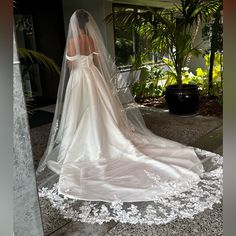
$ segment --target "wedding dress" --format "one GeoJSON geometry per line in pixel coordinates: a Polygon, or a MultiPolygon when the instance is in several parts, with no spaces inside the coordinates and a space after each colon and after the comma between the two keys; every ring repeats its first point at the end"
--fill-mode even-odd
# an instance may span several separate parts
{"type": "Polygon", "coordinates": [[[38,177],[40,181],[40,197],[45,197],[49,199],[54,207],[58,208],[65,217],[86,222],[97,222],[101,223],[111,220],[133,223],[164,223],[179,217],[190,217],[220,201],[222,194],[222,157],[218,155],[181,144],[155,135],[147,129],[136,104],[132,98],[129,89],[121,84],[121,75],[109,57],[98,29],[90,14],[83,10],[77,10],[71,17],[58,94],[56,109],[47,148],[37,170],[38,177]],[[74,55],[68,55],[71,47],[74,55]]]}

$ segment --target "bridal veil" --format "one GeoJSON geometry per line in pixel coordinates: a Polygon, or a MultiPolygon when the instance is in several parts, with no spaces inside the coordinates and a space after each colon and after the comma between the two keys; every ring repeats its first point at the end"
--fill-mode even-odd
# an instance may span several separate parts
{"type": "Polygon", "coordinates": [[[222,195],[222,156],[181,144],[155,135],[147,128],[140,112],[124,79],[106,49],[99,29],[91,15],[86,10],[75,10],[70,19],[68,33],[63,60],[55,112],[47,147],[37,170],[40,197],[49,199],[53,206],[61,211],[64,217],[85,222],[100,223],[112,220],[129,223],[165,223],[178,217],[182,218],[191,217],[207,208],[211,208],[214,203],[220,202],[222,195]]]}

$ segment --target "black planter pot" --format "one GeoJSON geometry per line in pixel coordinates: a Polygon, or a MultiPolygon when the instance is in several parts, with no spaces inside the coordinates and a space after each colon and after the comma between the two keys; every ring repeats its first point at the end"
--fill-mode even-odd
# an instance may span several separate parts
{"type": "Polygon", "coordinates": [[[195,114],[199,101],[199,93],[197,85],[183,84],[181,88],[178,88],[178,85],[171,85],[166,87],[166,89],[165,98],[170,112],[174,114],[180,115],[191,114],[195,114]]]}

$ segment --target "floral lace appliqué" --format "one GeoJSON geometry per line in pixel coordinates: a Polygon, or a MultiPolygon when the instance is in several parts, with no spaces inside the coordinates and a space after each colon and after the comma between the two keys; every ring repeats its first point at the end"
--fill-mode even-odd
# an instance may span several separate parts
{"type": "MultiPolygon", "coordinates": [[[[208,208],[212,208],[213,204],[220,202],[223,194],[223,167],[222,169],[223,158],[219,155],[198,149],[195,151],[200,155],[211,158],[212,163],[216,165],[215,169],[208,172],[204,172],[200,180],[192,180],[187,183],[188,188],[184,188],[180,191],[180,184],[174,184],[170,181],[164,182],[163,188],[167,193],[163,196],[153,196],[153,198],[146,201],[130,203],[122,202],[118,200],[113,202],[89,201],[75,200],[70,199],[58,193],[58,185],[54,184],[52,188],[41,188],[39,191],[40,198],[45,198],[49,200],[54,208],[58,209],[63,216],[72,220],[90,223],[97,223],[101,224],[113,220],[117,222],[135,224],[139,223],[154,224],[165,224],[177,218],[192,218],[198,213],[203,211],[208,208]]],[[[147,173],[153,180],[153,188],[157,185],[160,179],[152,173],[147,173]]]]}

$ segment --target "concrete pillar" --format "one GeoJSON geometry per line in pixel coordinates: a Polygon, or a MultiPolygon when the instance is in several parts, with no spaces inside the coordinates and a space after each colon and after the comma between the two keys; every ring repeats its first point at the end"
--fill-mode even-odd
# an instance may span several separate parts
{"type": "Polygon", "coordinates": [[[35,176],[35,172],[33,164],[33,160],[31,144],[29,132],[29,128],[26,108],[24,96],[22,87],[22,83],[16,44],[15,37],[15,33],[14,35],[13,41],[14,45],[13,52],[14,54],[13,59],[14,63],[13,90],[13,103],[14,119],[13,117],[14,124],[13,128],[14,133],[13,137],[14,151],[14,161],[13,165],[14,173],[13,171],[14,185],[13,189],[14,195],[14,236],[40,236],[44,235],[43,230],[40,210],[37,191],[35,176]]]}

